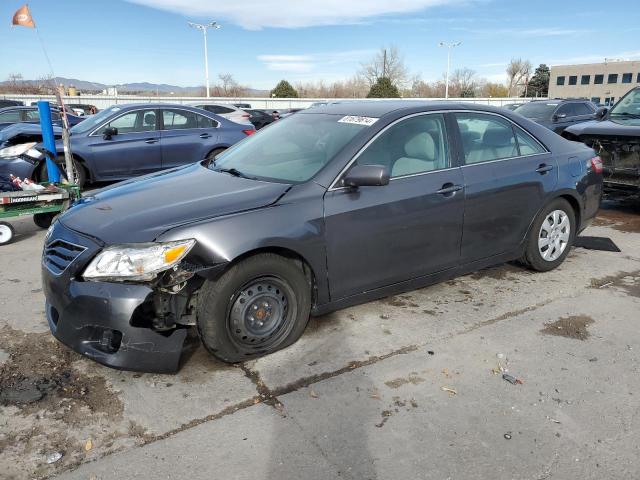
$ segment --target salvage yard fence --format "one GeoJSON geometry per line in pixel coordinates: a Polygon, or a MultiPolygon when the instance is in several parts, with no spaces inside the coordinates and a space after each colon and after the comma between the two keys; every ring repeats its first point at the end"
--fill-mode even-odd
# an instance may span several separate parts
{"type": "MultiPolygon", "coordinates": [[[[296,98],[240,97],[235,98],[227,97],[213,97],[209,98],[199,97],[167,96],[148,96],[126,95],[109,96],[105,95],[82,95],[80,96],[63,96],[63,102],[71,104],[90,104],[102,109],[119,104],[142,103],[155,103],[159,102],[166,103],[183,104],[193,102],[213,102],[226,104],[241,103],[249,104],[252,108],[263,109],[275,109],[306,108],[317,102],[360,101],[365,99],[343,98],[296,98]]],[[[470,103],[497,106],[514,103],[524,103],[534,99],[528,98],[514,97],[516,98],[450,98],[449,101],[470,103]]],[[[5,95],[0,98],[23,101],[26,106],[41,99],[55,102],[55,96],[39,95],[5,95]]],[[[403,100],[444,101],[444,98],[407,98],[403,100]]]]}

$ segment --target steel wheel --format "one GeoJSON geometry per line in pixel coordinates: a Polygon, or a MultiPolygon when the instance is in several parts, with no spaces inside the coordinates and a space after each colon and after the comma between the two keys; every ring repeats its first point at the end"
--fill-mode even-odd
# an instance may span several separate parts
{"type": "Polygon", "coordinates": [[[539,233],[538,240],[538,247],[540,255],[545,261],[550,262],[557,260],[563,253],[568,246],[571,236],[571,223],[566,212],[562,210],[554,210],[549,212],[542,223],[539,233]]]}
{"type": "Polygon", "coordinates": [[[240,345],[247,346],[268,348],[281,342],[290,332],[293,326],[296,315],[295,294],[286,281],[274,276],[265,276],[253,280],[244,285],[231,299],[228,317],[228,327],[230,336],[233,342],[240,345]]]}
{"type": "Polygon", "coordinates": [[[13,227],[9,224],[5,222],[0,222],[0,245],[6,244],[12,241],[14,235],[14,231],[13,227]]]}

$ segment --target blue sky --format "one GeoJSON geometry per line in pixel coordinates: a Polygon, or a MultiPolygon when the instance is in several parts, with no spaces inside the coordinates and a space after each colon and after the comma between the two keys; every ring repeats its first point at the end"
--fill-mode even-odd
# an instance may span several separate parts
{"type": "MultiPolygon", "coordinates": [[[[292,81],[324,80],[328,82],[349,77],[381,47],[395,44],[403,55],[410,72],[428,80],[439,79],[446,67],[446,51],[436,46],[441,41],[463,41],[452,57],[452,68],[467,67],[494,81],[503,80],[506,63],[514,56],[529,59],[534,65],[601,61],[606,58],[640,59],[637,19],[640,12],[640,3],[624,0],[528,0],[240,0],[137,0],[133,1],[61,0],[32,0],[29,4],[52,61],[56,75],[104,83],[149,82],[191,86],[204,84],[202,33],[187,27],[187,20],[202,22],[216,19],[224,27],[209,33],[209,60],[212,79],[222,72],[232,73],[240,83],[256,88],[272,88],[282,77],[292,81]]],[[[36,78],[47,73],[48,69],[34,31],[26,28],[10,28],[10,19],[22,1],[3,0],[0,6],[0,18],[5,18],[0,29],[0,79],[5,79],[9,73],[20,73],[26,78],[36,78]]]]}

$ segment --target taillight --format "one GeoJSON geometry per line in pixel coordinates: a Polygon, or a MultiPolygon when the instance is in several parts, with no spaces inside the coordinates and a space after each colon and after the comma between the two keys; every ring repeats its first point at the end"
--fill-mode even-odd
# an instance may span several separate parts
{"type": "Polygon", "coordinates": [[[257,132],[256,131],[255,129],[246,129],[241,131],[248,136],[253,134],[257,132]]]}
{"type": "Polygon", "coordinates": [[[603,172],[603,163],[600,157],[601,156],[596,156],[590,159],[590,165],[594,172],[599,174],[603,172]]]}

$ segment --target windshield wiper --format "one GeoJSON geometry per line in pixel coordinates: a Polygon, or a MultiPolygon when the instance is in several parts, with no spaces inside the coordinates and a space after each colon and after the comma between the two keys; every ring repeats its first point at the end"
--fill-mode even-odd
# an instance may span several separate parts
{"type": "Polygon", "coordinates": [[[622,116],[634,119],[636,119],[640,118],[640,114],[636,114],[627,112],[616,113],[618,112],[614,112],[610,113],[610,116],[622,116]]]}
{"type": "Polygon", "coordinates": [[[247,175],[235,168],[218,168],[216,171],[227,173],[233,176],[249,179],[254,179],[256,178],[247,175]]]}

